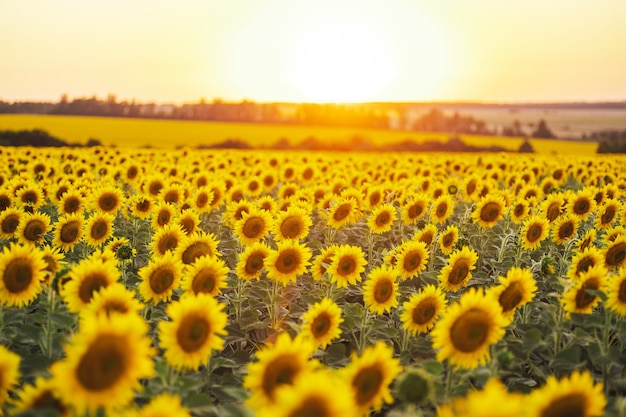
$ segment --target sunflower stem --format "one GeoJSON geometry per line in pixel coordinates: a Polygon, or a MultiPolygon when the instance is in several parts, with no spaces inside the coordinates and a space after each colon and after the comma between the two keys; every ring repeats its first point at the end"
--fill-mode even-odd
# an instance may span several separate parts
{"type": "Polygon", "coordinates": [[[369,320],[369,310],[364,306],[364,313],[362,317],[362,320],[360,324],[360,331],[358,340],[358,344],[357,348],[359,355],[361,355],[365,346],[366,342],[366,338],[370,331],[366,331],[368,328],[367,324],[369,320]]]}
{"type": "Polygon", "coordinates": [[[445,386],[446,398],[450,400],[453,398],[453,383],[454,369],[449,362],[448,362],[445,386]]]}
{"type": "Polygon", "coordinates": [[[605,396],[608,397],[609,393],[608,383],[609,381],[609,374],[608,357],[610,346],[609,336],[609,332],[611,324],[611,313],[609,309],[605,308],[605,321],[604,326],[602,330],[602,346],[603,354],[602,367],[603,385],[605,396]]]}

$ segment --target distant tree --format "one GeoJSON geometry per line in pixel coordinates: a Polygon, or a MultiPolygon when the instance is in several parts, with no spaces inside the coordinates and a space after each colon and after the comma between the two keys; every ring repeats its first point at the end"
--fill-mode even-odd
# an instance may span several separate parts
{"type": "Polygon", "coordinates": [[[543,138],[552,139],[557,137],[551,132],[552,131],[548,128],[547,124],[544,119],[541,119],[538,124],[537,129],[533,132],[532,137],[537,138],[543,138]]]}
{"type": "Polygon", "coordinates": [[[520,146],[518,150],[519,153],[533,153],[535,152],[533,147],[528,138],[525,138],[523,143],[520,146]]]}

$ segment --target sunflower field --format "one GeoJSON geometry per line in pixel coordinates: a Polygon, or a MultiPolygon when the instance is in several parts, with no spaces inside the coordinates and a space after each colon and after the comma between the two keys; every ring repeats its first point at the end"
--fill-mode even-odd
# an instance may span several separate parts
{"type": "Polygon", "coordinates": [[[626,156],[589,155],[346,153],[246,150],[167,150],[100,148],[0,148],[0,415],[83,416],[556,416],[626,416],[626,156]]]}

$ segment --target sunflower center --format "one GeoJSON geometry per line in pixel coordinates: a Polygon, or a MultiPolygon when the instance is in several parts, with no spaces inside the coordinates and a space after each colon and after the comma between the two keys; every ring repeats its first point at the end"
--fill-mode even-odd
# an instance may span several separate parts
{"type": "Polygon", "coordinates": [[[574,226],[571,221],[570,223],[569,221],[564,223],[559,227],[558,232],[558,237],[561,239],[566,239],[571,238],[574,232],[574,226]]]}
{"type": "Polygon", "coordinates": [[[514,208],[514,215],[517,217],[521,216],[524,214],[525,210],[525,205],[523,204],[517,204],[514,208]]]}
{"type": "Polygon", "coordinates": [[[249,217],[245,222],[242,229],[242,232],[244,236],[250,239],[254,239],[259,237],[263,232],[265,228],[265,223],[263,219],[259,217],[253,216],[255,217],[249,217]]]}
{"type": "Polygon", "coordinates": [[[138,169],[136,166],[132,166],[128,168],[127,173],[127,178],[130,180],[134,179],[138,174],[138,169]]]}
{"type": "Polygon", "coordinates": [[[109,315],[114,312],[125,314],[129,312],[128,306],[127,304],[120,300],[110,299],[112,300],[107,300],[103,308],[107,315],[109,315]]]}
{"type": "Polygon", "coordinates": [[[442,238],[442,243],[444,247],[448,247],[452,245],[453,241],[453,234],[449,233],[447,234],[445,234],[442,238]]]}
{"type": "Polygon", "coordinates": [[[192,289],[195,294],[204,293],[212,293],[216,285],[216,280],[217,280],[213,271],[209,269],[204,269],[199,271],[193,279],[192,284],[192,289]]]}
{"type": "Polygon", "coordinates": [[[91,228],[91,236],[94,240],[98,240],[103,238],[107,235],[109,228],[108,222],[105,220],[98,220],[93,223],[93,224],[91,228]]]}
{"type": "Polygon", "coordinates": [[[177,247],[179,242],[178,238],[173,234],[168,234],[161,237],[161,238],[158,243],[158,247],[159,251],[161,254],[165,254],[167,251],[171,251],[177,247]]]}
{"type": "Polygon", "coordinates": [[[194,263],[197,258],[208,255],[213,256],[211,248],[206,242],[194,242],[184,251],[181,258],[184,264],[187,265],[194,263]]]}
{"type": "Polygon", "coordinates": [[[297,361],[291,354],[284,354],[276,358],[266,367],[262,382],[262,388],[267,397],[273,400],[275,391],[279,385],[288,384],[292,384],[294,377],[299,373],[300,369],[299,363],[297,361]]]}
{"type": "Polygon", "coordinates": [[[286,417],[327,417],[332,415],[332,411],[329,411],[323,399],[318,398],[314,396],[311,396],[304,399],[301,404],[290,413],[286,417]]]}
{"type": "Polygon", "coordinates": [[[251,274],[255,274],[263,268],[264,264],[264,256],[260,253],[252,253],[248,258],[246,262],[245,269],[246,273],[251,274]]]}
{"type": "Polygon", "coordinates": [[[20,293],[27,289],[33,279],[33,271],[32,266],[28,259],[24,258],[14,258],[6,265],[3,276],[4,285],[7,291],[15,294],[20,293]]]}
{"type": "Polygon", "coordinates": [[[282,251],[281,252],[276,261],[276,268],[280,273],[284,274],[288,274],[294,272],[298,267],[300,263],[300,259],[299,252],[294,249],[287,249],[282,251]]]}
{"type": "Polygon", "coordinates": [[[380,192],[375,192],[370,195],[369,200],[370,206],[373,207],[377,205],[381,200],[381,196],[380,192]]]}
{"type": "Polygon", "coordinates": [[[16,230],[19,224],[20,219],[19,215],[15,214],[11,214],[6,217],[5,217],[2,222],[0,226],[3,233],[9,234],[13,234],[16,230]]]}
{"type": "Polygon", "coordinates": [[[408,217],[411,219],[415,219],[419,217],[423,214],[424,210],[424,206],[423,203],[419,202],[411,205],[408,210],[408,217]]]}
{"type": "Polygon", "coordinates": [[[331,324],[331,320],[328,314],[322,313],[324,314],[320,314],[316,317],[311,325],[311,330],[313,335],[315,339],[325,336],[328,332],[330,328],[331,324]]]}
{"type": "Polygon", "coordinates": [[[105,193],[99,198],[98,203],[99,208],[104,211],[107,212],[113,211],[117,206],[119,201],[116,195],[112,193],[105,193]]]}
{"type": "Polygon", "coordinates": [[[580,393],[571,393],[556,399],[549,403],[549,405],[542,410],[540,417],[583,417],[587,415],[586,408],[586,403],[585,396],[580,393]]]}
{"type": "Polygon", "coordinates": [[[72,214],[76,212],[77,212],[80,207],[80,199],[74,196],[71,196],[64,200],[64,211],[67,213],[72,214]]]}
{"type": "Polygon", "coordinates": [[[158,195],[161,190],[164,186],[164,184],[158,181],[153,181],[149,186],[149,193],[154,196],[158,195]]]}
{"type": "Polygon", "coordinates": [[[67,244],[72,243],[76,241],[80,231],[80,223],[77,221],[70,221],[62,226],[59,236],[59,238],[62,242],[67,244]]]}
{"type": "Polygon", "coordinates": [[[149,279],[150,286],[153,292],[157,294],[162,294],[170,289],[174,281],[174,273],[170,267],[163,265],[154,270],[149,279]]]}
{"type": "Polygon", "coordinates": [[[561,203],[559,202],[552,202],[549,206],[546,212],[546,218],[551,222],[558,218],[561,212],[561,203]]]}
{"type": "Polygon", "coordinates": [[[448,276],[448,282],[455,285],[463,283],[467,277],[469,273],[469,265],[464,261],[466,260],[462,259],[456,262],[448,276]]]}
{"type": "Polygon", "coordinates": [[[354,259],[350,257],[342,257],[344,258],[340,259],[339,264],[337,270],[338,274],[345,277],[353,273],[356,269],[356,263],[354,259]]]}
{"type": "Polygon", "coordinates": [[[446,214],[448,209],[448,205],[446,203],[442,203],[437,206],[436,213],[437,217],[442,217],[446,214]]]}
{"type": "Polygon", "coordinates": [[[587,307],[595,301],[596,296],[591,294],[586,291],[589,290],[596,290],[600,287],[597,278],[589,278],[582,284],[581,288],[577,291],[575,299],[576,303],[576,307],[579,309],[583,309],[587,307]]]}
{"type": "Polygon", "coordinates": [[[388,279],[382,279],[377,282],[373,292],[374,298],[378,304],[382,304],[386,303],[390,299],[393,294],[393,282],[388,279]]]}
{"type": "Polygon", "coordinates": [[[593,258],[589,257],[585,257],[580,260],[577,265],[576,271],[576,275],[586,272],[591,267],[595,265],[595,262],[593,258]]]}
{"type": "Polygon", "coordinates": [[[31,408],[36,410],[39,409],[47,409],[51,408],[57,410],[60,415],[65,415],[67,412],[67,408],[61,401],[54,397],[53,393],[50,389],[46,389],[39,394],[31,403],[31,408]]]}
{"type": "Polygon", "coordinates": [[[532,243],[536,241],[541,237],[543,229],[540,225],[536,224],[531,224],[528,229],[526,235],[528,241],[532,243]]]}
{"type": "Polygon", "coordinates": [[[136,203],[136,206],[135,206],[138,212],[144,213],[148,211],[151,207],[151,205],[150,201],[144,199],[136,203]]]}
{"type": "Polygon", "coordinates": [[[621,265],[624,261],[626,257],[626,242],[621,242],[610,247],[607,251],[605,255],[606,264],[610,267],[615,267],[621,265]]]}
{"type": "Polygon", "coordinates": [[[98,291],[102,288],[108,286],[108,281],[105,276],[98,273],[94,273],[85,277],[80,285],[79,290],[79,296],[82,301],[86,304],[90,302],[94,293],[98,291]]]}
{"type": "Polygon", "coordinates": [[[390,217],[389,213],[385,212],[382,212],[377,216],[375,220],[375,224],[380,227],[388,225],[390,222],[391,217],[390,217]]]}
{"type": "Polygon", "coordinates": [[[187,353],[195,352],[201,348],[209,337],[210,329],[210,323],[204,318],[199,316],[189,315],[183,318],[176,333],[178,345],[187,353]]]}
{"type": "Polygon", "coordinates": [[[466,353],[471,353],[477,351],[484,343],[487,339],[489,332],[489,320],[486,316],[484,311],[474,308],[459,317],[450,328],[450,339],[456,350],[466,353]]]}
{"type": "Polygon", "coordinates": [[[160,226],[164,226],[164,225],[168,224],[171,218],[171,213],[166,208],[165,210],[161,210],[158,214],[157,220],[157,224],[160,226]]]}
{"type": "Polygon", "coordinates": [[[208,202],[208,197],[206,193],[202,193],[198,195],[196,199],[196,206],[200,208],[204,207],[208,202]]]}
{"type": "Polygon", "coordinates": [[[36,204],[39,199],[37,194],[34,190],[30,190],[24,192],[21,197],[22,201],[26,204],[36,204]]]}
{"type": "Polygon", "coordinates": [[[40,240],[45,230],[45,225],[41,220],[35,219],[28,222],[23,232],[24,238],[32,242],[40,240]]]}
{"type": "Polygon", "coordinates": [[[590,209],[590,202],[585,199],[580,199],[575,202],[575,203],[573,207],[573,210],[575,214],[580,215],[586,214],[590,209]]]}
{"type": "Polygon", "coordinates": [[[615,207],[611,206],[607,206],[605,210],[601,217],[601,224],[606,225],[612,222],[616,214],[616,212],[615,207]]]}
{"type": "Polygon", "coordinates": [[[476,191],[477,185],[477,184],[475,180],[471,180],[466,186],[466,192],[468,196],[470,196],[476,191]]]}
{"type": "Polygon", "coordinates": [[[288,239],[293,239],[299,236],[304,226],[301,220],[298,216],[289,216],[284,220],[280,226],[281,235],[288,239]]]}
{"type": "Polygon", "coordinates": [[[187,218],[180,221],[180,225],[182,226],[183,230],[186,235],[189,235],[194,232],[196,224],[193,219],[189,218],[187,218]]]}
{"type": "Polygon", "coordinates": [[[437,311],[437,307],[436,300],[432,296],[421,301],[414,309],[412,314],[412,318],[413,322],[419,325],[423,325],[431,322],[435,315],[437,311]]]}
{"type": "Polygon", "coordinates": [[[165,202],[176,204],[178,203],[180,199],[180,195],[177,191],[173,190],[171,190],[166,193],[163,198],[165,202]]]}
{"type": "Polygon", "coordinates": [[[356,404],[361,405],[368,404],[379,392],[383,382],[384,375],[380,367],[375,364],[362,368],[355,376],[352,381],[352,385],[356,393],[356,404]]]}
{"type": "Polygon", "coordinates": [[[103,391],[114,386],[119,379],[128,371],[129,360],[127,352],[128,348],[124,340],[113,335],[103,335],[92,343],[80,360],[76,370],[76,376],[81,385],[90,391],[103,391]]]}
{"type": "Polygon", "coordinates": [[[504,313],[505,313],[516,308],[522,300],[523,289],[523,285],[519,282],[516,281],[509,284],[505,290],[501,293],[498,299],[504,313]]]}
{"type": "Polygon", "coordinates": [[[626,303],[626,279],[622,279],[619,288],[617,295],[617,297],[621,303],[626,303]]]}
{"type": "Polygon", "coordinates": [[[350,215],[351,211],[351,205],[347,204],[342,204],[334,211],[333,218],[336,221],[341,221],[345,219],[350,215]]]}
{"type": "Polygon", "coordinates": [[[419,241],[423,242],[428,246],[430,246],[432,243],[434,239],[434,233],[430,232],[425,232],[427,233],[423,233],[420,238],[419,241]]]}
{"type": "Polygon", "coordinates": [[[482,208],[480,214],[480,219],[485,222],[495,222],[498,218],[500,214],[500,205],[495,202],[487,202],[482,208]]]}

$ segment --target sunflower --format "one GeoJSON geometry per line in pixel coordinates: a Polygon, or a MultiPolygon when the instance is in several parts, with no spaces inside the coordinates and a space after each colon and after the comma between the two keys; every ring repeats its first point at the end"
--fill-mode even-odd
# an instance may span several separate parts
{"type": "Polygon", "coordinates": [[[96,188],[93,192],[89,201],[89,208],[93,210],[114,215],[116,214],[123,205],[125,197],[123,191],[117,187],[109,185],[107,185],[96,188]]]}
{"type": "Polygon", "coordinates": [[[9,190],[5,189],[0,189],[0,212],[5,210],[13,206],[13,195],[9,190]]]}
{"type": "Polygon", "coordinates": [[[451,224],[438,236],[438,241],[442,254],[449,255],[452,251],[458,239],[459,235],[459,228],[455,225],[451,224]]]}
{"type": "Polygon", "coordinates": [[[136,297],[135,293],[127,288],[121,283],[115,282],[94,292],[88,304],[79,312],[81,316],[90,315],[106,314],[104,315],[118,314],[122,315],[136,313],[138,313],[145,307],[136,297]]]}
{"type": "MultiPolygon", "coordinates": [[[[220,180],[221,181],[215,181],[209,184],[207,184],[206,189],[201,189],[211,193],[212,198],[209,202],[209,206],[204,209],[208,211],[218,209],[225,202],[226,190],[226,186],[224,181],[220,180]]],[[[196,194],[196,200],[199,196],[200,189],[196,194]]]]}
{"type": "Polygon", "coordinates": [[[491,228],[495,226],[499,220],[503,217],[506,204],[503,198],[498,195],[490,194],[480,199],[471,215],[472,219],[483,228],[491,228]]]}
{"type": "Polygon", "coordinates": [[[302,376],[310,375],[317,363],[309,359],[315,348],[310,340],[300,337],[293,339],[286,331],[277,336],[275,343],[267,345],[256,352],[257,361],[247,364],[247,373],[243,380],[243,387],[250,391],[252,395],[245,402],[255,411],[259,411],[273,404],[277,404],[277,390],[284,385],[291,385],[302,376]]]}
{"type": "Polygon", "coordinates": [[[162,393],[152,398],[149,403],[145,405],[137,412],[136,417],[191,417],[192,415],[189,410],[182,405],[180,396],[167,393],[162,393]]]}
{"type": "Polygon", "coordinates": [[[582,417],[603,416],[606,405],[602,382],[595,383],[589,371],[575,371],[568,377],[564,377],[558,380],[552,375],[548,377],[546,384],[539,388],[534,389],[526,398],[525,403],[527,411],[525,415],[535,417],[557,417],[578,416],[582,417]]]}
{"type": "Polygon", "coordinates": [[[435,238],[438,232],[437,226],[433,224],[427,224],[424,228],[419,231],[414,235],[413,240],[423,242],[429,247],[435,242],[435,238]]]}
{"type": "Polygon", "coordinates": [[[2,345],[0,345],[0,410],[2,410],[2,406],[8,398],[9,391],[12,390],[19,383],[20,373],[19,369],[21,358],[18,354],[12,352],[2,345]]]}
{"type": "Polygon", "coordinates": [[[550,223],[554,222],[556,220],[564,213],[565,199],[564,195],[561,193],[553,193],[548,195],[547,195],[545,199],[541,202],[539,206],[539,210],[550,223]]]}
{"type": "Polygon", "coordinates": [[[549,230],[548,226],[549,224],[547,219],[538,215],[532,215],[523,222],[520,232],[521,240],[521,245],[523,249],[532,250],[538,248],[543,240],[548,236],[549,230]]]}
{"type": "Polygon", "coordinates": [[[186,293],[197,295],[202,293],[214,296],[220,294],[222,289],[227,287],[226,280],[229,270],[224,261],[215,257],[204,256],[199,258],[192,264],[187,267],[184,271],[181,283],[181,287],[186,293]]]}
{"type": "Polygon", "coordinates": [[[515,417],[523,415],[525,396],[519,393],[509,393],[505,385],[496,377],[491,377],[485,384],[482,390],[474,390],[469,392],[466,397],[460,398],[455,398],[452,405],[455,417],[469,417],[473,416],[490,417],[515,417]],[[497,407],[493,406],[497,403],[497,407]]]}
{"type": "Polygon", "coordinates": [[[273,220],[270,214],[266,210],[255,207],[250,207],[249,211],[243,213],[242,218],[234,222],[234,234],[238,237],[240,242],[244,245],[250,245],[264,238],[268,234],[271,229],[273,224],[273,220]]]}
{"type": "Polygon", "coordinates": [[[95,293],[113,284],[119,279],[120,275],[115,261],[105,261],[93,256],[82,260],[68,272],[70,280],[63,286],[61,294],[66,302],[69,312],[78,313],[90,303],[95,293]]]}
{"type": "Polygon", "coordinates": [[[450,360],[450,364],[458,368],[473,369],[479,365],[483,365],[490,359],[489,346],[499,341],[503,336],[505,332],[506,321],[501,313],[502,309],[497,300],[485,295],[483,291],[472,287],[462,295],[459,301],[449,306],[445,314],[435,325],[431,333],[433,349],[439,349],[437,356],[438,361],[450,360]]]}
{"type": "Polygon", "coordinates": [[[41,213],[26,213],[22,218],[17,228],[16,233],[21,242],[28,244],[43,243],[45,238],[45,236],[51,229],[50,218],[47,214],[41,213]]]}
{"type": "Polygon", "coordinates": [[[15,208],[8,208],[1,212],[0,213],[0,237],[8,239],[14,237],[24,214],[23,210],[15,208]]]}
{"type": "Polygon", "coordinates": [[[367,219],[367,224],[371,233],[380,234],[387,232],[392,229],[393,223],[396,217],[396,208],[392,205],[387,203],[383,203],[374,208],[367,219]]]}
{"type": "Polygon", "coordinates": [[[260,279],[261,274],[264,269],[265,258],[270,254],[270,248],[262,242],[257,242],[249,246],[246,246],[243,252],[239,255],[239,259],[236,266],[235,271],[238,277],[248,281],[255,279],[260,279]]]}
{"type": "Polygon", "coordinates": [[[84,231],[85,240],[90,246],[95,247],[102,245],[108,239],[113,236],[114,230],[114,216],[108,213],[94,212],[87,220],[84,226],[85,230],[84,231]]]}
{"type": "Polygon", "coordinates": [[[154,230],[161,228],[172,222],[176,214],[176,208],[172,204],[164,202],[158,202],[153,208],[151,215],[151,225],[154,230]]]}
{"type": "Polygon", "coordinates": [[[315,281],[319,281],[323,279],[327,271],[328,266],[330,266],[333,257],[339,247],[338,245],[330,245],[330,246],[320,249],[320,252],[314,259],[311,266],[311,275],[315,281]]]}
{"type": "Polygon", "coordinates": [[[163,188],[159,194],[158,199],[163,202],[171,204],[176,207],[180,205],[184,199],[184,188],[179,184],[175,183],[171,183],[163,187],[163,188]]]}
{"type": "Polygon", "coordinates": [[[529,216],[530,212],[530,203],[526,200],[516,200],[511,206],[508,212],[509,218],[514,222],[512,223],[518,224],[522,222],[525,218],[529,216]]]}
{"type": "Polygon", "coordinates": [[[431,208],[430,217],[431,222],[435,224],[439,224],[444,222],[450,218],[454,211],[454,201],[451,195],[444,194],[434,200],[431,208]]]}
{"type": "Polygon", "coordinates": [[[174,223],[170,223],[156,230],[151,240],[150,246],[152,253],[157,256],[162,256],[168,252],[175,252],[178,246],[186,236],[180,225],[174,223]]]}
{"type": "Polygon", "coordinates": [[[164,356],[166,360],[171,366],[180,369],[198,370],[199,367],[208,363],[212,351],[222,349],[224,344],[223,337],[227,335],[225,328],[227,321],[227,317],[224,311],[225,305],[219,303],[209,293],[200,293],[193,296],[183,298],[168,305],[167,310],[170,321],[162,321],[158,324],[160,344],[165,351],[164,356]]]}
{"type": "Polygon", "coordinates": [[[70,417],[71,414],[68,405],[63,403],[57,396],[52,379],[45,379],[41,377],[37,377],[34,384],[25,384],[18,394],[18,398],[14,403],[15,408],[14,411],[19,414],[30,412],[36,413],[39,411],[43,412],[48,411],[55,411],[57,416],[64,417],[70,417]]]}
{"type": "Polygon", "coordinates": [[[327,215],[327,225],[335,229],[339,229],[344,226],[355,223],[360,217],[360,213],[357,202],[354,198],[344,197],[334,201],[328,210],[327,215]]]}
{"type": "Polygon", "coordinates": [[[569,213],[567,213],[562,216],[556,219],[553,223],[551,227],[552,241],[558,244],[562,244],[566,243],[575,238],[578,230],[578,225],[579,221],[578,217],[573,215],[569,213]]]}
{"type": "Polygon", "coordinates": [[[420,241],[412,240],[404,242],[393,250],[393,262],[388,262],[395,267],[398,274],[403,281],[417,276],[426,269],[430,253],[425,243],[420,241]]]}
{"type": "Polygon", "coordinates": [[[604,256],[604,262],[605,266],[609,269],[613,269],[620,268],[626,265],[626,235],[620,235],[612,242],[607,245],[603,252],[604,256]]]}
{"type": "Polygon", "coordinates": [[[389,386],[402,371],[399,359],[393,357],[393,349],[380,340],[375,345],[366,347],[360,357],[353,351],[350,364],[339,371],[348,382],[351,388],[353,400],[361,415],[367,414],[373,407],[377,412],[381,410],[383,403],[393,403],[393,398],[389,386]]]}
{"type": "Polygon", "coordinates": [[[593,228],[589,228],[580,239],[576,242],[576,246],[580,252],[594,245],[597,237],[597,231],[593,228]]]}
{"type": "Polygon", "coordinates": [[[592,267],[604,264],[602,252],[594,246],[591,246],[581,251],[575,252],[572,258],[569,269],[567,273],[567,277],[572,280],[576,280],[580,275],[588,270],[592,267]]]}
{"type": "Polygon", "coordinates": [[[271,195],[266,195],[256,198],[255,203],[257,207],[266,211],[272,215],[275,215],[278,209],[278,204],[275,198],[271,195]]]}
{"type": "Polygon", "coordinates": [[[267,277],[280,283],[285,286],[290,282],[295,282],[298,275],[304,274],[307,270],[311,256],[311,251],[305,244],[301,244],[296,241],[290,240],[285,240],[277,243],[277,250],[271,250],[269,255],[265,258],[264,263],[267,273],[267,277]]]}
{"type": "Polygon", "coordinates": [[[28,207],[35,211],[38,208],[43,204],[45,199],[44,192],[35,182],[29,181],[25,186],[16,191],[16,203],[23,207],[28,207]]]}
{"type": "Polygon", "coordinates": [[[383,265],[373,269],[369,272],[368,277],[363,286],[364,305],[372,312],[381,316],[384,312],[390,312],[392,308],[398,307],[398,299],[399,293],[396,279],[398,275],[396,270],[392,267],[383,265]]]}
{"type": "Polygon", "coordinates": [[[597,204],[593,197],[591,190],[587,188],[583,188],[577,193],[569,199],[566,205],[566,208],[568,212],[573,214],[583,220],[593,213],[596,208],[597,204]]]}
{"type": "Polygon", "coordinates": [[[601,298],[594,294],[589,293],[588,290],[599,291],[604,291],[607,283],[607,277],[608,271],[601,265],[597,265],[589,268],[586,272],[582,272],[573,283],[573,285],[565,291],[561,298],[561,302],[568,318],[572,313],[583,314],[591,314],[593,309],[601,302],[601,298]]]}
{"type": "Polygon", "coordinates": [[[472,249],[464,245],[462,249],[454,251],[449,257],[447,266],[441,269],[440,273],[437,278],[444,290],[455,292],[466,285],[472,276],[471,272],[475,267],[476,263],[478,260],[478,254],[472,249]]]}
{"type": "Polygon", "coordinates": [[[357,417],[361,415],[353,403],[351,390],[346,381],[338,377],[335,373],[320,370],[311,373],[304,377],[295,379],[292,385],[284,384],[277,389],[275,394],[276,400],[266,407],[258,410],[257,417],[305,417],[309,416],[322,417],[357,417]]]}
{"type": "Polygon", "coordinates": [[[141,281],[138,286],[139,292],[144,300],[148,301],[152,301],[156,304],[160,301],[169,301],[175,289],[179,286],[182,274],[183,266],[179,259],[175,258],[172,252],[168,252],[164,255],[159,257],[152,257],[147,265],[138,270],[138,274],[141,281]]]}
{"type": "Polygon", "coordinates": [[[282,211],[278,213],[275,219],[273,230],[275,242],[288,239],[300,240],[305,238],[309,234],[309,230],[312,225],[312,221],[309,213],[303,208],[296,206],[291,206],[286,211],[282,211]]]}
{"type": "Polygon", "coordinates": [[[324,349],[335,339],[341,335],[340,325],[344,320],[341,316],[342,310],[332,299],[324,298],[309,308],[302,316],[302,337],[307,338],[315,342],[315,345],[324,349]]]}
{"type": "Polygon", "coordinates": [[[81,240],[83,233],[84,220],[82,214],[75,213],[61,216],[56,223],[52,241],[53,245],[60,248],[64,251],[67,252],[73,249],[76,244],[81,240]]]}
{"type": "Polygon", "coordinates": [[[199,226],[201,222],[198,214],[194,210],[190,208],[182,211],[179,216],[176,217],[175,222],[177,224],[181,227],[186,236],[190,236],[199,230],[199,226]]]}
{"type": "Polygon", "coordinates": [[[365,255],[359,246],[347,245],[340,245],[337,249],[327,270],[331,277],[331,282],[336,283],[338,288],[348,287],[348,284],[354,285],[362,280],[361,273],[365,271],[366,262],[365,255]]]}
{"type": "Polygon", "coordinates": [[[412,195],[408,198],[406,203],[402,205],[401,210],[401,218],[405,225],[410,225],[415,223],[427,213],[429,205],[430,199],[427,195],[422,193],[412,195]]]}
{"type": "Polygon", "coordinates": [[[466,201],[470,201],[474,200],[477,196],[478,192],[481,187],[481,181],[480,177],[476,174],[471,174],[465,178],[463,182],[463,193],[465,197],[466,201]]]}
{"type": "Polygon", "coordinates": [[[45,280],[46,276],[46,265],[42,253],[39,249],[27,246],[19,246],[12,243],[7,247],[5,247],[0,255],[0,305],[15,306],[21,307],[27,305],[37,297],[41,290],[41,282],[45,280]]]}
{"type": "Polygon", "coordinates": [[[147,219],[151,217],[153,208],[154,208],[154,203],[151,196],[148,196],[144,194],[140,194],[132,197],[129,204],[128,211],[131,215],[140,219],[147,219]]]}
{"type": "Polygon", "coordinates": [[[154,174],[149,177],[144,182],[141,187],[143,192],[148,194],[154,198],[158,196],[165,185],[162,175],[154,174]]]}
{"type": "Polygon", "coordinates": [[[69,214],[73,214],[78,213],[83,211],[85,202],[85,199],[80,191],[76,189],[71,189],[63,194],[58,205],[57,205],[59,214],[64,215],[69,214]]]}
{"type": "Polygon", "coordinates": [[[54,363],[50,369],[55,390],[62,402],[70,406],[78,414],[95,413],[98,408],[106,409],[116,408],[128,404],[134,397],[135,391],[141,389],[140,379],[153,377],[154,373],[154,366],[151,356],[157,353],[151,346],[151,341],[146,335],[149,325],[138,315],[121,315],[113,314],[89,316],[82,322],[78,333],[74,333],[65,349],[65,359],[54,363]]]}
{"type": "Polygon", "coordinates": [[[219,242],[213,233],[207,233],[200,231],[192,235],[184,237],[183,239],[177,247],[175,253],[177,259],[181,261],[185,265],[189,265],[195,262],[196,259],[202,256],[210,256],[215,257],[218,253],[217,249],[219,242]]]}
{"type": "Polygon", "coordinates": [[[607,229],[611,227],[617,219],[621,216],[623,211],[623,207],[620,201],[615,199],[608,199],[600,206],[599,206],[596,212],[597,216],[594,221],[595,227],[599,229],[607,229]]]}
{"type": "Polygon", "coordinates": [[[444,312],[447,305],[447,301],[445,297],[445,293],[442,289],[431,284],[421,288],[418,293],[411,296],[408,301],[404,302],[402,306],[402,312],[400,318],[403,324],[403,329],[415,335],[428,332],[433,326],[438,317],[444,312]]]}
{"type": "Polygon", "coordinates": [[[365,207],[370,210],[372,210],[384,201],[385,189],[379,185],[375,185],[377,186],[368,187],[365,198],[364,199],[365,203],[365,207]]]}
{"type": "Polygon", "coordinates": [[[619,274],[609,276],[607,284],[605,288],[607,299],[605,302],[606,307],[622,317],[626,316],[626,268],[621,268],[618,273],[619,274]]]}
{"type": "Polygon", "coordinates": [[[44,246],[41,250],[42,258],[46,264],[45,271],[46,275],[41,284],[49,284],[56,275],[62,268],[65,263],[64,259],[64,255],[58,247],[44,246]]]}
{"type": "Polygon", "coordinates": [[[506,277],[499,276],[499,284],[488,289],[486,294],[496,299],[501,307],[503,316],[509,323],[513,321],[514,315],[517,309],[531,301],[534,297],[537,290],[537,286],[530,270],[523,268],[513,267],[507,271],[506,277]]]}

